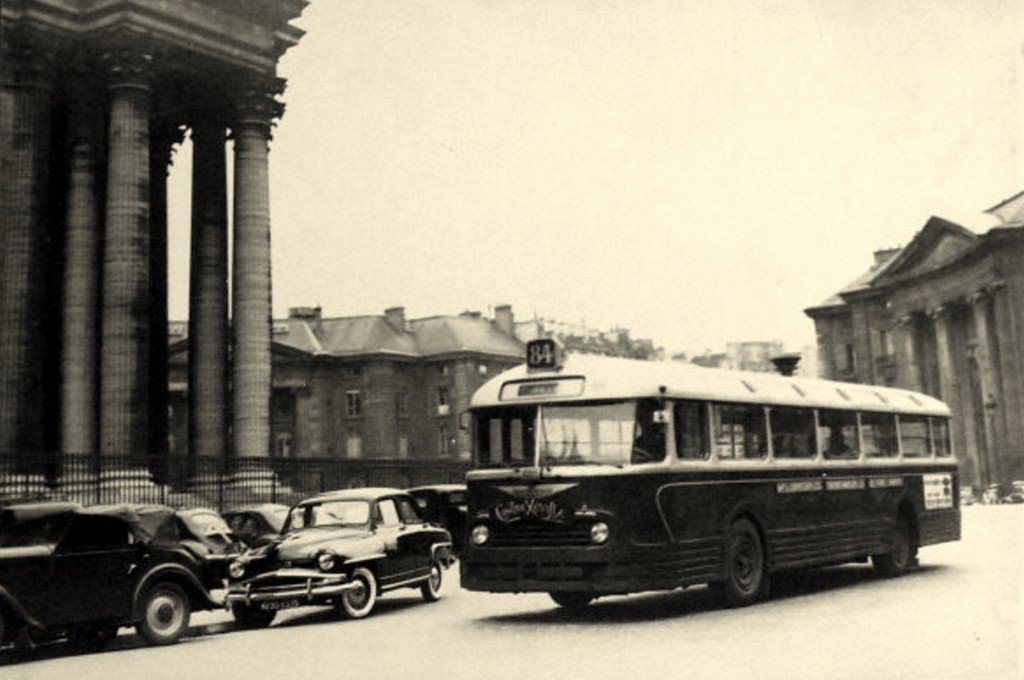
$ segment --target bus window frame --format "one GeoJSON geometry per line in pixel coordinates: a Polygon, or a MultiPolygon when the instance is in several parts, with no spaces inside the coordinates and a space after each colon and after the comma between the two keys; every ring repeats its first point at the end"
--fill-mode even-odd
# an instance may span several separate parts
{"type": "Polygon", "coordinates": [[[671,408],[667,409],[670,413],[668,434],[669,439],[666,459],[673,464],[690,465],[706,464],[712,461],[714,454],[711,439],[711,403],[707,400],[677,397],[669,400],[671,408]],[[703,431],[704,455],[699,458],[685,458],[680,455],[677,437],[677,431],[676,406],[683,403],[699,405],[703,411],[703,431]]]}
{"type": "Polygon", "coordinates": [[[709,414],[708,427],[710,456],[707,460],[717,463],[724,463],[728,465],[736,465],[745,463],[752,464],[769,464],[772,460],[770,423],[768,416],[768,406],[760,402],[744,402],[712,401],[708,401],[709,414]],[[766,438],[764,446],[764,454],[758,457],[724,458],[719,455],[714,429],[715,423],[715,406],[734,407],[755,407],[760,409],[763,426],[763,431],[766,438]]]}
{"type": "Polygon", "coordinates": [[[780,461],[779,464],[794,465],[818,465],[821,460],[821,448],[818,427],[818,408],[805,406],[776,405],[778,406],[765,406],[766,412],[766,426],[768,434],[768,454],[767,458],[768,462],[780,461]],[[774,445],[774,433],[772,426],[771,414],[774,409],[783,410],[798,410],[811,411],[813,416],[814,454],[808,457],[798,457],[776,456],[774,445]]]}
{"type": "Polygon", "coordinates": [[[911,413],[905,414],[899,413],[895,413],[897,426],[897,433],[899,448],[899,460],[915,461],[916,460],[931,460],[935,458],[935,448],[932,433],[931,417],[925,414],[915,414],[911,413]],[[902,419],[905,417],[923,419],[926,426],[926,443],[928,447],[928,453],[921,455],[906,456],[903,445],[902,419]]]}

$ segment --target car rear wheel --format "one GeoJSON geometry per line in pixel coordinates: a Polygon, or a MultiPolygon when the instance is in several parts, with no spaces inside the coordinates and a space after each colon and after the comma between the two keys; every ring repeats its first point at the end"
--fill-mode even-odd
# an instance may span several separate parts
{"type": "Polygon", "coordinates": [[[271,610],[264,610],[249,605],[239,604],[232,604],[231,611],[238,627],[244,629],[258,629],[268,627],[272,622],[276,616],[277,611],[271,610]]]}
{"type": "Polygon", "coordinates": [[[360,567],[353,571],[350,581],[355,586],[341,594],[341,608],[345,615],[354,619],[361,619],[369,615],[375,604],[377,596],[377,584],[374,574],[368,568],[360,567]]]}
{"type": "Polygon", "coordinates": [[[142,619],[136,626],[136,630],[150,645],[166,645],[176,643],[187,632],[190,616],[190,604],[188,596],[179,586],[173,583],[160,583],[149,589],[143,597],[141,605],[142,619]]]}
{"type": "Polygon", "coordinates": [[[430,573],[426,581],[421,585],[421,592],[424,600],[428,602],[434,602],[440,599],[441,595],[440,591],[443,579],[443,572],[441,564],[435,561],[431,566],[430,573]]]}
{"type": "Polygon", "coordinates": [[[588,606],[595,597],[592,593],[571,591],[564,591],[562,592],[550,592],[549,595],[553,601],[561,607],[571,610],[579,610],[588,606]]]}

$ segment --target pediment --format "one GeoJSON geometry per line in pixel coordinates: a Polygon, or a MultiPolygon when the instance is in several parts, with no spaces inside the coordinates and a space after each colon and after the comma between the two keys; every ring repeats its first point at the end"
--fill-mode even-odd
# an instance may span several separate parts
{"type": "Polygon", "coordinates": [[[938,269],[953,261],[958,259],[978,245],[980,239],[977,235],[961,226],[933,216],[913,239],[877,276],[872,282],[873,286],[882,285],[890,280],[913,278],[919,275],[938,269]]]}

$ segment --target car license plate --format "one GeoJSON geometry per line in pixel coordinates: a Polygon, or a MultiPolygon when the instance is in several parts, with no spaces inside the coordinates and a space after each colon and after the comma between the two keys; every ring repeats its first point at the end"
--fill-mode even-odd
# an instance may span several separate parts
{"type": "Polygon", "coordinates": [[[269,601],[260,603],[260,609],[274,611],[298,607],[300,603],[298,600],[282,600],[278,601],[269,601]]]}

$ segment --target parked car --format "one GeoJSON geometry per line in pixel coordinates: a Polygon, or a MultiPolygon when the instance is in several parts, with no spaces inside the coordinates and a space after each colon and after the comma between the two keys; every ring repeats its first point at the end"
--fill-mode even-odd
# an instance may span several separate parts
{"type": "Polygon", "coordinates": [[[1002,502],[1002,495],[1000,491],[1000,484],[990,484],[982,494],[982,504],[997,504],[1002,502]]]}
{"type": "Polygon", "coordinates": [[[204,563],[205,581],[211,589],[219,589],[225,586],[228,564],[246,550],[246,544],[237,537],[225,521],[216,511],[209,509],[188,509],[175,511],[178,526],[179,538],[183,547],[190,551],[204,563]]]}
{"type": "Polygon", "coordinates": [[[467,509],[466,486],[461,484],[443,484],[416,487],[408,489],[407,493],[413,496],[424,518],[448,530],[452,537],[454,553],[460,553],[467,524],[467,509]]]}
{"type": "Polygon", "coordinates": [[[262,546],[270,542],[279,535],[287,517],[289,508],[285,505],[269,503],[259,505],[245,506],[226,511],[223,516],[234,534],[250,548],[262,546]]]}
{"type": "Polygon", "coordinates": [[[1010,492],[1004,497],[1004,502],[1017,504],[1020,503],[1024,503],[1024,480],[1015,480],[1011,482],[1010,492]]]}
{"type": "Polygon", "coordinates": [[[99,648],[115,636],[120,626],[133,626],[149,644],[162,645],[176,642],[186,632],[192,610],[217,608],[223,605],[210,594],[211,587],[224,587],[208,559],[184,543],[194,539],[171,508],[151,505],[100,506],[85,508],[69,503],[35,503],[5,507],[0,514],[0,642],[17,641],[29,647],[36,640],[65,638],[84,648],[99,648]]]}
{"type": "Polygon", "coordinates": [[[250,628],[269,626],[278,610],[310,604],[331,604],[350,618],[362,618],[370,614],[379,595],[400,588],[418,588],[427,602],[439,600],[443,569],[451,565],[451,537],[446,530],[428,524],[420,514],[412,497],[396,488],[365,488],[331,492],[308,499],[291,508],[280,536],[263,547],[251,550],[231,564],[227,601],[239,626],[250,628]]]}

